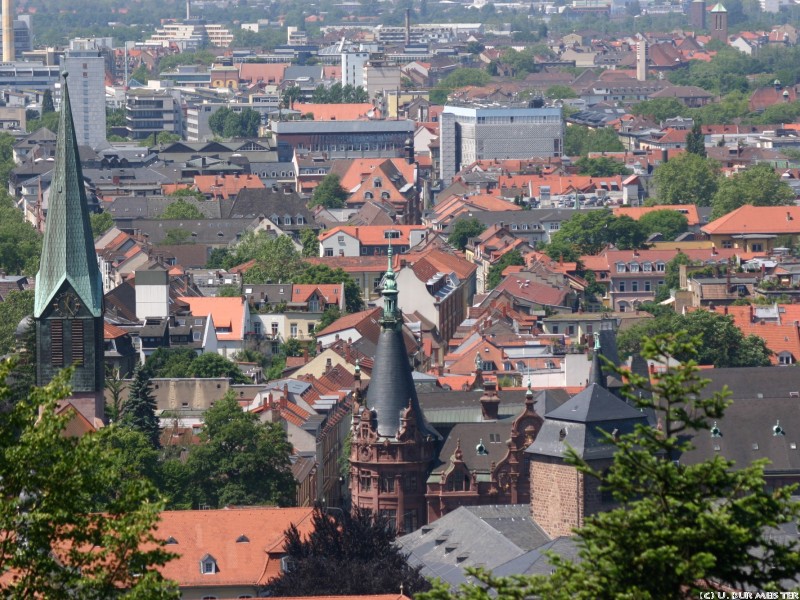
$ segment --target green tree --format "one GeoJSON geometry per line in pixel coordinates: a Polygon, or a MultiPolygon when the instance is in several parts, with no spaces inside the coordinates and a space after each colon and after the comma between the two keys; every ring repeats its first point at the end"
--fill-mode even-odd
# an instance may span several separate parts
{"type": "Polygon", "coordinates": [[[487,288],[492,289],[498,286],[503,281],[503,271],[510,266],[521,266],[525,265],[524,259],[519,250],[515,249],[502,255],[496,263],[490,267],[487,280],[487,288]]]}
{"type": "Polygon", "coordinates": [[[490,75],[483,70],[471,68],[459,68],[452,72],[435,86],[430,92],[429,97],[431,102],[435,104],[445,104],[450,93],[459,88],[470,86],[482,86],[487,84],[491,79],[490,75]]]}
{"type": "Polygon", "coordinates": [[[700,122],[696,120],[690,132],[687,136],[686,143],[686,151],[689,153],[695,154],[703,158],[707,156],[705,145],[705,137],[702,132],[700,122]]]}
{"type": "Polygon", "coordinates": [[[309,202],[309,207],[322,206],[326,208],[340,208],[344,207],[349,194],[341,185],[340,177],[334,173],[328,173],[314,189],[311,200],[309,202]]]}
{"type": "Polygon", "coordinates": [[[133,80],[140,82],[138,83],[147,84],[151,76],[150,72],[147,67],[143,62],[130,74],[129,81],[133,80]]]}
{"type": "Polygon", "coordinates": [[[448,237],[448,243],[462,252],[464,250],[470,238],[476,237],[485,231],[486,227],[476,218],[471,218],[459,219],[455,221],[448,237]]]}
{"type": "Polygon", "coordinates": [[[630,249],[642,247],[646,238],[644,231],[640,224],[629,217],[614,217],[613,213],[607,209],[576,212],[569,220],[561,224],[560,229],[551,236],[551,245],[555,248],[545,250],[551,258],[556,258],[550,252],[562,254],[571,246],[578,255],[597,254],[609,244],[614,243],[618,249],[630,249]]]}
{"type": "Polygon", "coordinates": [[[33,275],[38,271],[39,259],[41,252],[42,236],[22,217],[22,212],[13,205],[13,201],[4,193],[0,191],[0,268],[10,274],[26,274],[33,275]]]}
{"type": "Polygon", "coordinates": [[[648,117],[659,123],[668,119],[687,114],[687,109],[681,102],[674,98],[659,98],[657,99],[647,100],[637,103],[631,107],[631,114],[648,117]]]}
{"type": "Polygon", "coordinates": [[[395,542],[396,536],[394,524],[371,511],[358,508],[351,512],[342,510],[330,511],[318,508],[314,511],[312,532],[304,539],[293,524],[285,533],[285,549],[292,566],[270,582],[264,591],[266,596],[368,595],[394,593],[400,589],[412,596],[429,589],[430,585],[420,574],[421,566],[411,567],[401,549],[395,542]],[[337,573],[332,579],[330,573],[337,573]]]}
{"type": "Polygon", "coordinates": [[[315,329],[315,331],[321,331],[340,318],[341,318],[342,314],[341,310],[337,307],[333,306],[325,309],[320,320],[315,329]]]}
{"type": "Polygon", "coordinates": [[[243,411],[233,394],[229,392],[205,413],[203,430],[200,443],[190,449],[186,465],[191,485],[188,491],[194,506],[206,505],[212,507],[221,507],[230,505],[247,506],[266,504],[291,505],[294,498],[294,479],[291,473],[289,457],[292,449],[280,424],[270,422],[260,423],[256,414],[243,411]]]}
{"type": "Polygon", "coordinates": [[[112,368],[107,365],[104,386],[106,392],[105,413],[110,423],[117,423],[121,418],[124,404],[123,393],[126,386],[125,381],[123,380],[119,369],[112,368]]]}
{"type": "Polygon", "coordinates": [[[179,189],[169,194],[168,197],[172,198],[189,199],[194,199],[200,202],[206,201],[207,199],[205,195],[198,190],[193,189],[189,188],[182,188],[184,189],[179,189]]]}
{"type": "Polygon", "coordinates": [[[600,482],[600,489],[614,497],[618,507],[588,517],[576,536],[578,561],[551,555],[551,575],[496,578],[481,572],[478,584],[463,585],[459,594],[453,594],[441,583],[432,594],[416,595],[417,600],[443,600],[454,597],[485,600],[495,597],[512,598],[536,597],[549,600],[639,598],[650,599],[700,597],[711,590],[728,589],[784,590],[783,582],[793,580],[800,567],[800,553],[796,542],[787,543],[772,533],[777,527],[798,520],[800,507],[791,497],[796,486],[767,487],[764,477],[765,459],[737,465],[719,455],[695,464],[675,460],[693,449],[692,436],[709,435],[715,421],[722,419],[728,405],[727,392],[703,393],[707,381],[700,378],[694,355],[699,341],[679,334],[646,340],[642,347],[643,357],[668,366],[670,359],[689,356],[683,364],[655,373],[651,379],[621,369],[617,376],[628,383],[625,389],[629,402],[643,410],[654,411],[661,426],[637,425],[633,432],[620,435],[602,431],[605,443],[613,446],[613,461],[607,469],[597,469],[568,447],[565,460],[586,476],[600,482]]]}
{"type": "Polygon", "coordinates": [[[654,179],[657,190],[657,204],[695,204],[699,206],[709,206],[718,186],[718,165],[714,162],[691,153],[683,153],[656,168],[654,174],[654,179]]]}
{"type": "Polygon", "coordinates": [[[41,128],[44,128],[56,133],[58,132],[59,117],[59,113],[54,112],[52,113],[43,114],[39,119],[32,119],[27,121],[26,128],[28,132],[34,132],[41,128]]]}
{"type": "MultiPolygon", "coordinates": [[[[64,434],[72,413],[56,414],[58,402],[70,396],[71,369],[65,369],[46,387],[32,389],[29,396],[16,403],[0,422],[0,477],[4,490],[0,497],[0,570],[9,575],[0,581],[0,594],[7,598],[103,598],[158,599],[179,598],[177,586],[164,580],[157,569],[172,558],[154,532],[164,503],[152,500],[155,494],[152,483],[141,477],[129,477],[118,470],[120,458],[117,452],[98,443],[97,433],[78,437],[64,434]]],[[[14,360],[0,362],[0,397],[6,397],[9,392],[6,382],[14,366],[14,360]]]]}
{"type": "Polygon", "coordinates": [[[42,103],[42,107],[41,114],[43,115],[49,113],[55,112],[54,102],[53,104],[52,90],[48,88],[43,92],[42,103]]]}
{"type": "Polygon", "coordinates": [[[0,302],[0,356],[5,355],[14,351],[16,347],[16,331],[17,327],[23,318],[33,314],[34,300],[34,290],[22,290],[20,291],[12,291],[5,295],[2,302],[0,302]]]}
{"type": "Polygon", "coordinates": [[[584,156],[591,152],[621,152],[625,149],[618,137],[614,129],[609,127],[604,127],[591,130],[587,127],[576,125],[571,125],[566,128],[564,143],[565,153],[569,156],[584,156]]]}
{"type": "Polygon", "coordinates": [[[293,109],[295,102],[301,99],[303,94],[302,90],[299,86],[295,85],[291,85],[284,90],[282,97],[282,103],[286,108],[293,109]]]}
{"type": "Polygon", "coordinates": [[[205,215],[194,205],[182,199],[179,199],[166,206],[164,210],[157,218],[167,220],[200,220],[205,219],[205,215]]]}
{"type": "Polygon", "coordinates": [[[235,384],[251,383],[250,379],[242,373],[238,366],[226,358],[214,352],[206,352],[194,359],[189,368],[190,377],[201,378],[212,378],[227,377],[235,384]]]}
{"type": "Polygon", "coordinates": [[[626,167],[622,162],[613,158],[605,156],[590,158],[584,156],[576,161],[575,165],[580,175],[588,175],[594,177],[609,177],[617,175],[629,175],[633,172],[626,167]]]}
{"type": "Polygon", "coordinates": [[[178,134],[166,131],[162,131],[155,135],[155,139],[151,137],[144,138],[139,143],[140,146],[147,147],[158,145],[167,145],[182,139],[180,135],[178,134]]]}
{"type": "Polygon", "coordinates": [[[291,239],[285,235],[274,236],[262,233],[247,232],[234,249],[231,261],[231,265],[239,265],[254,259],[257,263],[244,274],[245,283],[268,283],[291,282],[304,270],[305,265],[299,252],[291,239]]]}
{"type": "Polygon", "coordinates": [[[127,426],[143,433],[154,448],[160,447],[160,439],[159,420],[156,414],[157,405],[151,389],[150,372],[146,369],[138,365],[134,372],[129,391],[129,396],[122,408],[122,423],[127,426]]]}
{"type": "Polygon", "coordinates": [[[229,284],[220,286],[217,290],[217,297],[237,297],[241,296],[241,289],[239,285],[229,284]]]}
{"type": "Polygon", "coordinates": [[[100,213],[92,213],[90,216],[91,227],[93,236],[96,238],[102,235],[113,227],[115,224],[114,220],[110,213],[104,211],[100,213]]]}
{"type": "MultiPolygon", "coordinates": [[[[117,423],[113,423],[98,432],[98,442],[107,454],[115,459],[115,472],[125,478],[135,480],[146,480],[157,486],[161,483],[161,473],[159,457],[159,451],[153,447],[146,435],[136,429],[117,423]]],[[[116,498],[119,490],[109,489],[103,495],[105,502],[111,501],[116,498]]],[[[161,495],[157,489],[153,488],[151,494],[151,501],[158,501],[161,495]]]]}
{"type": "Polygon", "coordinates": [[[184,378],[191,377],[191,364],[197,357],[195,350],[188,348],[159,348],[148,357],[147,356],[146,367],[153,378],[184,378]]]}
{"type": "Polygon", "coordinates": [[[165,231],[165,236],[162,243],[164,245],[174,245],[193,244],[194,242],[191,238],[191,232],[185,229],[173,228],[165,231]]]}
{"type": "Polygon", "coordinates": [[[319,256],[319,240],[317,235],[312,229],[308,228],[302,230],[300,234],[300,242],[302,246],[302,256],[305,258],[319,256]]]}
{"type": "Polygon", "coordinates": [[[545,96],[549,99],[566,99],[577,98],[578,96],[574,89],[572,87],[565,85],[558,84],[549,87],[545,92],[545,96]]]}
{"type": "Polygon", "coordinates": [[[332,268],[325,264],[314,265],[306,264],[305,269],[294,278],[294,283],[317,284],[333,284],[344,283],[345,303],[347,312],[351,313],[363,310],[364,304],[361,294],[361,290],[359,286],[349,273],[338,267],[332,268]]]}
{"type": "Polygon", "coordinates": [[[762,163],[752,166],[733,176],[722,180],[712,202],[712,219],[718,218],[746,204],[757,206],[769,206],[794,205],[795,194],[792,190],[775,172],[770,165],[762,163]]]}
{"type": "MultiPolygon", "coordinates": [[[[705,310],[698,310],[684,315],[670,313],[646,320],[620,333],[618,337],[618,346],[621,352],[629,354],[641,351],[646,337],[662,333],[676,333],[684,331],[701,342],[693,353],[700,365],[712,365],[717,368],[769,366],[771,353],[763,339],[752,335],[746,336],[736,326],[732,317],[705,310]]],[[[687,360],[689,355],[679,355],[678,360],[687,360]]]]}
{"type": "Polygon", "coordinates": [[[665,240],[674,240],[675,238],[688,230],[688,220],[686,216],[677,211],[669,209],[651,211],[644,215],[639,219],[639,223],[647,236],[657,233],[661,233],[665,240]]]}

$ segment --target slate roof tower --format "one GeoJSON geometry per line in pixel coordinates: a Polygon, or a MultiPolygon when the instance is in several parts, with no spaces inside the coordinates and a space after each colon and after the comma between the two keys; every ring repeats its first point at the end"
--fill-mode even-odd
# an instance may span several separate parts
{"type": "Polygon", "coordinates": [[[86,195],[72,115],[65,72],[54,165],[40,266],[36,280],[34,318],[36,329],[37,359],[37,385],[46,385],[61,368],[72,365],[75,369],[72,381],[73,395],[69,401],[90,421],[103,416],[104,365],[103,316],[103,287],[94,247],[86,195]]]}
{"type": "Polygon", "coordinates": [[[390,246],[388,254],[388,265],[382,293],[384,304],[380,333],[366,401],[354,407],[350,464],[351,468],[351,495],[353,507],[368,508],[393,520],[398,532],[411,532],[426,523],[425,484],[430,463],[435,457],[435,444],[441,437],[427,422],[419,405],[402,332],[403,319],[397,304],[398,291],[392,264],[392,251],[390,246]]]}

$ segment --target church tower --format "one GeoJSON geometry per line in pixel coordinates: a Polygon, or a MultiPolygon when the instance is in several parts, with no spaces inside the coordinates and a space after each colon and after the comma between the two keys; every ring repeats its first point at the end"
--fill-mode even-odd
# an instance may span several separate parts
{"type": "Polygon", "coordinates": [[[381,330],[374,360],[366,401],[358,400],[354,410],[350,461],[352,506],[371,510],[386,516],[395,523],[398,533],[408,533],[426,523],[427,517],[425,493],[427,475],[440,435],[427,422],[419,405],[402,331],[402,315],[397,306],[398,291],[392,264],[392,251],[390,247],[382,294],[384,302],[381,330]]]}
{"type": "Polygon", "coordinates": [[[70,402],[90,421],[104,416],[103,391],[104,387],[103,288],[95,251],[66,78],[65,72],[54,168],[50,190],[40,267],[36,280],[34,316],[37,348],[37,385],[48,384],[60,369],[71,365],[75,369],[71,384],[73,392],[70,402]]]}

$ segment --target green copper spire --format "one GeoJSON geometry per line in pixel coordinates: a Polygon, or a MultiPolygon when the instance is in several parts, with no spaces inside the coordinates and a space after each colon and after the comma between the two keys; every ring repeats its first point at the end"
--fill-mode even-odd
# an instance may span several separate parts
{"type": "Polygon", "coordinates": [[[69,284],[81,303],[95,317],[102,317],[103,289],[101,275],[98,267],[89,217],[83,177],[80,163],[67,83],[67,74],[63,73],[62,98],[56,148],[55,164],[50,188],[40,269],[36,279],[34,317],[39,319],[65,284],[69,284]]]}
{"type": "Polygon", "coordinates": [[[388,265],[387,270],[384,276],[384,285],[382,291],[384,302],[383,315],[381,319],[381,323],[384,329],[396,329],[401,322],[398,312],[397,305],[398,288],[393,269],[393,253],[390,239],[387,255],[388,257],[388,265]]]}

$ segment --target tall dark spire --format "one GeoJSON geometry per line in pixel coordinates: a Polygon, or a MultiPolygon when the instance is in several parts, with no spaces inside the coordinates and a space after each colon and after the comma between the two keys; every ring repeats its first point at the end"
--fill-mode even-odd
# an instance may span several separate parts
{"type": "Polygon", "coordinates": [[[63,73],[61,108],[56,146],[55,164],[49,194],[48,207],[40,267],[36,281],[34,317],[39,319],[66,282],[69,284],[83,306],[87,308],[95,318],[102,316],[103,287],[94,247],[83,177],[80,163],[67,83],[67,74],[63,73]]]}
{"type": "Polygon", "coordinates": [[[41,260],[36,282],[34,314],[37,350],[37,384],[46,385],[62,367],[73,366],[72,393],[69,402],[91,421],[103,418],[104,361],[103,320],[103,288],[91,231],[84,184],[65,73],[63,81],[61,108],[54,169],[49,195],[41,260]]]}
{"type": "Polygon", "coordinates": [[[392,250],[390,244],[388,254],[388,265],[382,292],[384,303],[383,314],[380,320],[382,328],[377,345],[367,398],[369,406],[376,413],[376,426],[379,437],[395,438],[401,425],[401,414],[410,407],[415,418],[416,426],[422,434],[439,439],[439,434],[426,421],[419,405],[402,330],[403,317],[397,305],[398,289],[392,262],[392,250]]]}

